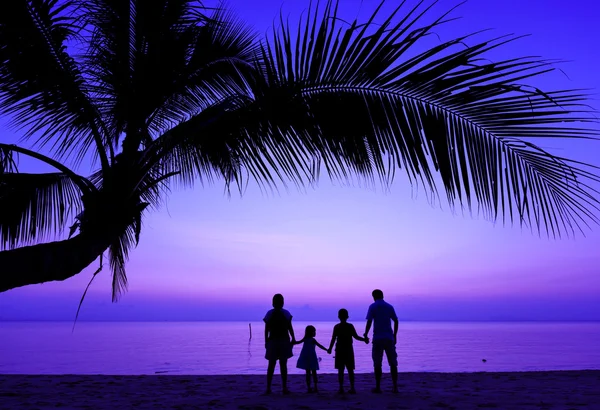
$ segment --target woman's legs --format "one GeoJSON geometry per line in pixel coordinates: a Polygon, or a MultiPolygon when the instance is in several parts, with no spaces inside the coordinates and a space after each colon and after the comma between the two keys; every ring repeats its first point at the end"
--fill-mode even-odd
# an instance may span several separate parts
{"type": "Polygon", "coordinates": [[[288,388],[287,387],[287,358],[285,359],[281,358],[283,359],[280,359],[280,367],[282,382],[282,387],[284,394],[289,392],[288,388]]]}
{"type": "Polygon", "coordinates": [[[271,393],[271,389],[272,381],[276,364],[276,360],[269,360],[267,374],[267,388],[266,393],[271,393]]]}

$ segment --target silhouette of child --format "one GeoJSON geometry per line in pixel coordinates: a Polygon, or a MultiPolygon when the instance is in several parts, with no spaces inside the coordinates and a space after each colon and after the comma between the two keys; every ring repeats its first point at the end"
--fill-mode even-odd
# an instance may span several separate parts
{"type": "Polygon", "coordinates": [[[306,327],[304,338],[294,344],[303,344],[303,345],[297,364],[297,368],[304,369],[306,372],[306,376],[307,392],[312,393],[311,383],[311,374],[314,381],[314,393],[318,392],[317,380],[317,370],[319,370],[319,363],[316,352],[316,346],[327,352],[327,349],[315,340],[316,334],[316,330],[314,326],[310,325],[306,327]]]}
{"type": "Polygon", "coordinates": [[[267,380],[267,389],[265,394],[270,394],[273,376],[277,361],[279,361],[282,381],[282,386],[283,394],[290,394],[287,385],[287,360],[293,356],[292,349],[292,345],[295,341],[294,331],[291,323],[292,319],[292,315],[287,310],[283,309],[284,303],[284,297],[280,294],[273,295],[273,309],[269,310],[264,317],[265,327],[265,346],[266,352],[265,357],[268,361],[267,380]]]}
{"type": "Polygon", "coordinates": [[[335,367],[338,371],[339,391],[340,394],[344,393],[343,387],[344,379],[344,369],[347,369],[350,382],[350,388],[349,393],[354,394],[356,393],[354,382],[354,375],[355,363],[353,347],[353,338],[368,344],[369,340],[368,337],[359,337],[354,326],[347,322],[349,315],[347,309],[339,309],[338,316],[341,322],[334,326],[333,334],[329,348],[327,353],[331,354],[334,344],[337,339],[335,354],[335,367]]]}

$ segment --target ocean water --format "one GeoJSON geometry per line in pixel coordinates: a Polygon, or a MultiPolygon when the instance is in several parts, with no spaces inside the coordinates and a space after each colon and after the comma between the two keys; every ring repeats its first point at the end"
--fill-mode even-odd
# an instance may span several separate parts
{"type": "MultiPolygon", "coordinates": [[[[161,374],[265,374],[263,323],[252,323],[253,337],[249,339],[249,323],[234,322],[79,322],[72,334],[70,322],[0,322],[0,374],[105,374],[124,375],[161,374]]],[[[408,322],[400,324],[397,348],[400,371],[454,372],[600,369],[600,323],[454,323],[408,322]]],[[[371,347],[355,340],[356,372],[372,372],[371,347]]],[[[334,323],[316,322],[317,340],[328,347],[334,323]]],[[[320,373],[335,373],[333,356],[317,348],[320,359],[320,373]]],[[[290,373],[303,373],[295,365],[301,346],[295,346],[294,356],[289,362],[290,373]]],[[[302,337],[306,323],[299,322],[294,324],[298,340],[302,337]]],[[[359,334],[365,329],[362,322],[355,325],[359,334]]]]}

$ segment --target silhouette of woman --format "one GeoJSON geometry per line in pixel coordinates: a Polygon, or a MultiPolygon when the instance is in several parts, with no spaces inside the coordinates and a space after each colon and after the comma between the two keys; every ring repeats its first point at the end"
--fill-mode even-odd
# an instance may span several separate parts
{"type": "Polygon", "coordinates": [[[267,380],[267,388],[265,394],[270,394],[273,376],[276,364],[279,360],[282,382],[282,388],[283,394],[290,394],[287,385],[287,360],[293,356],[292,349],[292,343],[296,343],[293,328],[291,322],[293,317],[287,310],[283,309],[284,303],[284,298],[280,293],[273,296],[272,309],[267,312],[264,318],[265,326],[265,346],[266,352],[265,357],[268,361],[267,380]]]}

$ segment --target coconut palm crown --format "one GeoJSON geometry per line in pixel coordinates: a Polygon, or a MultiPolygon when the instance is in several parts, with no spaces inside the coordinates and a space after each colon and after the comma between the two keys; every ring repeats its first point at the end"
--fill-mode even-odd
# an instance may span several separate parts
{"type": "Polygon", "coordinates": [[[533,143],[534,139],[595,138],[594,117],[585,104],[586,94],[577,90],[542,91],[522,84],[529,79],[553,70],[553,61],[526,57],[493,62],[486,58],[489,51],[515,40],[512,36],[479,40],[481,33],[441,41],[421,52],[420,44],[438,26],[452,20],[447,13],[425,24],[432,3],[409,8],[403,5],[385,16],[378,7],[369,20],[347,22],[337,17],[338,4],[331,1],[309,9],[299,23],[282,22],[262,41],[241,21],[222,7],[211,9],[191,0],[17,0],[0,2],[0,111],[25,136],[21,145],[0,144],[0,249],[0,291],[74,276],[105,253],[112,273],[114,299],[127,287],[126,260],[139,240],[145,213],[158,208],[173,184],[189,186],[194,182],[224,181],[227,187],[242,187],[250,179],[265,187],[313,184],[322,172],[334,179],[359,178],[388,185],[400,168],[411,181],[436,195],[443,191],[451,206],[475,207],[491,220],[513,221],[550,236],[572,235],[597,221],[598,202],[593,187],[598,180],[593,168],[570,159],[553,156],[533,143]],[[53,167],[55,172],[34,174],[19,172],[17,156],[27,156],[53,167]],[[79,175],[82,164],[95,169],[90,175],[79,175]]]}

